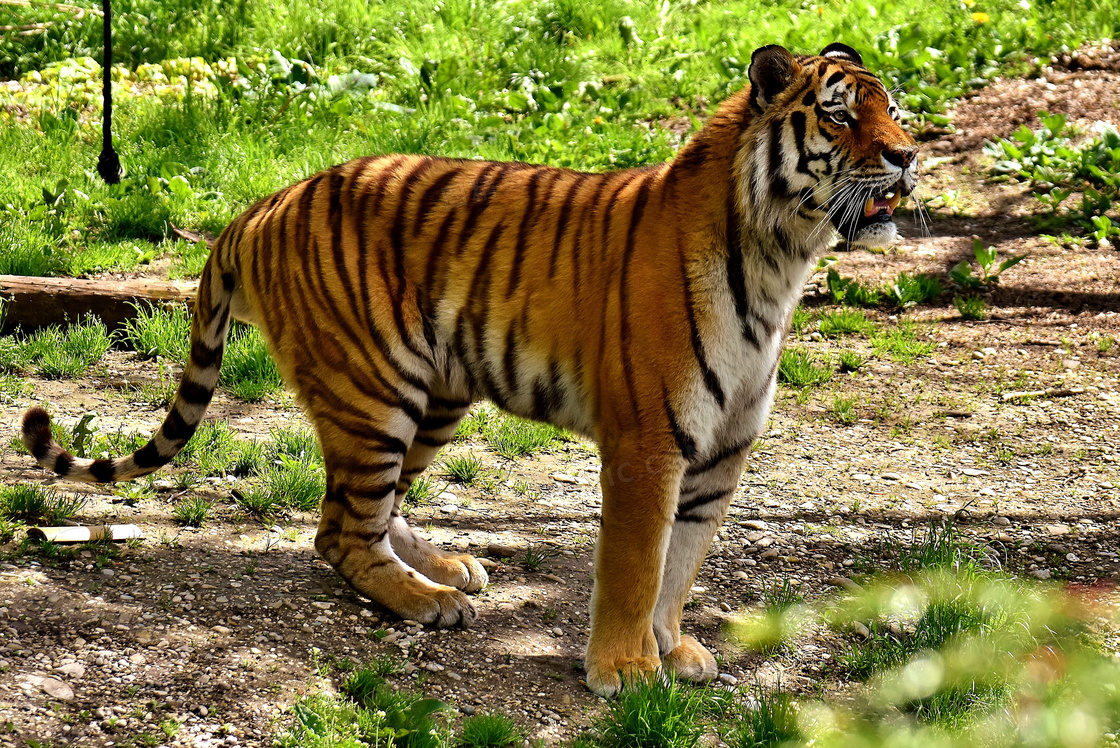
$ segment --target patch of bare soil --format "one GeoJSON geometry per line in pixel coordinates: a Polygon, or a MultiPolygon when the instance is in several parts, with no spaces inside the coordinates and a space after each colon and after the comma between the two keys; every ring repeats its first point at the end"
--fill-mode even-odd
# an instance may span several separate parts
{"type": "Polygon", "coordinates": [[[1038,77],[1025,79],[998,79],[960,103],[953,113],[954,132],[928,145],[930,153],[961,154],[975,158],[986,140],[1008,137],[1022,126],[1035,129],[1041,126],[1037,116],[1039,111],[1067,115],[1069,122],[1087,130],[1098,121],[1117,123],[1120,110],[1120,50],[1106,46],[1091,48],[1054,58],[1049,65],[1042,67],[1038,77]]]}
{"type": "MultiPolygon", "coordinates": [[[[120,745],[153,734],[170,718],[182,726],[167,745],[268,745],[293,700],[307,691],[337,688],[339,663],[392,654],[408,665],[393,681],[454,703],[461,714],[494,710],[511,713],[532,737],[551,742],[571,737],[602,704],[580,683],[599,504],[598,463],[590,446],[577,442],[529,460],[503,461],[476,440],[452,445],[451,454],[478,453],[501,479],[492,489],[452,485],[439,498],[411,510],[411,521],[437,542],[492,558],[491,585],[475,598],[481,617],[472,631],[430,631],[376,609],[351,591],[313,552],[314,514],[298,515],[267,526],[240,513],[229,496],[236,481],[218,481],[183,493],[166,474],[155,499],[133,501],[101,489],[58,485],[91,500],[78,518],[86,523],[135,522],[148,540],[102,565],[92,553],[58,567],[21,557],[0,565],[0,725],[0,746],[24,745],[28,739],[84,746],[120,745]],[[217,514],[203,530],[181,530],[171,519],[172,502],[195,491],[219,501],[217,514]],[[543,567],[531,572],[522,561],[529,546],[549,556],[543,567]]],[[[918,338],[937,344],[932,354],[908,365],[874,350],[866,335],[824,341],[809,330],[790,342],[824,358],[849,349],[869,358],[863,368],[805,394],[781,389],[770,424],[751,455],[728,519],[711,548],[686,613],[685,628],[720,653],[723,682],[778,682],[794,690],[843,687],[833,661],[842,642],[834,632],[812,632],[795,647],[765,656],[738,649],[723,633],[723,624],[785,580],[810,599],[830,594],[841,578],[889,567],[933,520],[959,514],[960,531],[995,563],[1014,572],[1102,590],[1120,580],[1120,345],[1106,343],[1120,338],[1120,252],[1061,248],[1036,236],[1027,220],[1031,197],[1018,187],[989,185],[944,163],[929,174],[929,194],[956,188],[959,199],[930,222],[931,236],[907,239],[893,255],[842,255],[840,272],[877,285],[904,271],[938,274],[971,255],[971,236],[1028,259],[985,294],[991,318],[978,323],[960,319],[947,292],[938,302],[896,316],[919,323],[918,338]],[[837,413],[838,399],[851,399],[855,422],[843,423],[837,413]]],[[[129,402],[118,388],[121,381],[157,380],[153,365],[111,351],[101,371],[77,382],[32,381],[33,394],[0,406],[7,433],[14,434],[23,408],[46,400],[58,420],[70,426],[84,412],[97,411],[103,430],[157,427],[163,412],[129,402]]],[[[211,414],[254,436],[300,417],[283,402],[253,406],[220,397],[211,414]]],[[[5,446],[3,482],[43,480],[29,458],[5,446]]],[[[1077,77],[1058,80],[1058,101],[1072,98],[1077,77]]],[[[888,312],[868,313],[884,330],[897,322],[888,312]]],[[[805,305],[819,309],[825,298],[811,290],[805,305]]]]}

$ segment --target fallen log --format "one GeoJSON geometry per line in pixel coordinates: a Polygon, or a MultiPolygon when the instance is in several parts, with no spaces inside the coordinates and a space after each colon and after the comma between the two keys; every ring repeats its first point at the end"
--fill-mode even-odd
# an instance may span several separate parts
{"type": "Polygon", "coordinates": [[[193,304],[197,281],[177,283],[161,280],[138,278],[119,280],[87,280],[83,279],[0,275],[0,298],[4,299],[5,315],[2,333],[8,334],[18,328],[25,331],[56,325],[66,325],[92,314],[97,316],[110,330],[118,329],[137,315],[136,305],[148,304],[156,306],[175,303],[193,304]]]}

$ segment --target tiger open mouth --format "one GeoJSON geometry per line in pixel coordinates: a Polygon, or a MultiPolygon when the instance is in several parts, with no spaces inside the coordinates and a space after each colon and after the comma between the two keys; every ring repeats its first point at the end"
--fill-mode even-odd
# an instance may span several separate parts
{"type": "Polygon", "coordinates": [[[856,221],[858,228],[874,223],[891,221],[895,210],[902,201],[904,188],[901,179],[892,185],[882,188],[876,193],[868,197],[863,207],[862,218],[856,221]]]}

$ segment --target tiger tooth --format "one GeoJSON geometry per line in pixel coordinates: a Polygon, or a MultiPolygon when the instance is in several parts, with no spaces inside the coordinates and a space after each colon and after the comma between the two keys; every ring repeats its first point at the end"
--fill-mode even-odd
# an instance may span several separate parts
{"type": "Polygon", "coordinates": [[[869,198],[866,202],[864,206],[864,213],[865,217],[869,217],[875,214],[875,202],[874,198],[869,198]]]}
{"type": "Polygon", "coordinates": [[[892,212],[898,207],[901,202],[902,197],[900,192],[895,191],[887,200],[888,205],[892,212]]]}

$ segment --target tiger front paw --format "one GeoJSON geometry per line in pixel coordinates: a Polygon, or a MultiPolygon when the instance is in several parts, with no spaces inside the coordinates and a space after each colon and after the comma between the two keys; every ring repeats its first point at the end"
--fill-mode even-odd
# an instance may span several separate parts
{"type": "Polygon", "coordinates": [[[705,683],[718,676],[718,669],[716,661],[712,654],[694,638],[688,635],[681,635],[679,644],[670,652],[663,657],[662,662],[665,667],[672,670],[681,678],[698,683],[705,683]]]}
{"type": "Polygon", "coordinates": [[[659,658],[647,656],[629,657],[596,657],[588,656],[585,662],[586,680],[588,687],[596,694],[608,698],[617,694],[624,688],[632,684],[651,680],[657,676],[661,664],[659,658]]]}

